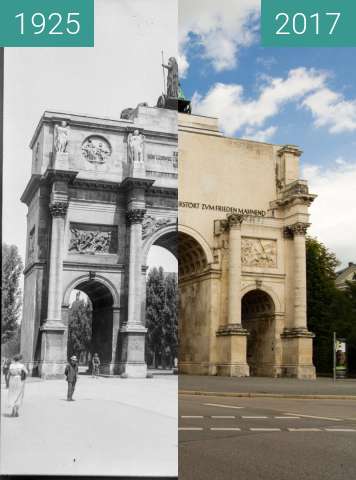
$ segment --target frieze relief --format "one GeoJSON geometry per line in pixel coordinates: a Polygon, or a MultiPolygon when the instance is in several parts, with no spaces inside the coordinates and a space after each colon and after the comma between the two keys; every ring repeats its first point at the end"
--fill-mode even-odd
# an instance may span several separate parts
{"type": "Polygon", "coordinates": [[[143,221],[142,236],[143,240],[144,239],[152,235],[157,231],[162,228],[170,224],[174,224],[174,220],[170,218],[156,218],[152,216],[148,215],[146,215],[143,221]]]}
{"type": "Polygon", "coordinates": [[[275,240],[252,238],[242,238],[241,255],[242,264],[245,266],[266,267],[277,267],[277,241],[275,240]]]}
{"type": "Polygon", "coordinates": [[[91,136],[86,139],[82,146],[82,153],[85,159],[91,163],[96,164],[104,164],[111,155],[112,152],[111,147],[108,141],[102,137],[98,136],[91,136]]]}
{"type": "Polygon", "coordinates": [[[115,231],[115,227],[95,226],[83,226],[76,224],[71,224],[70,229],[70,235],[71,233],[69,248],[69,252],[73,253],[88,254],[107,254],[116,252],[117,236],[115,231]]]}

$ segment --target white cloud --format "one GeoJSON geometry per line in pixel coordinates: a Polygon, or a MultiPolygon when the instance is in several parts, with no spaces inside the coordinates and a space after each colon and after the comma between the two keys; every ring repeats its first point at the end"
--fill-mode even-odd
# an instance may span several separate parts
{"type": "Polygon", "coordinates": [[[270,78],[263,83],[258,99],[245,99],[243,87],[237,84],[229,84],[217,83],[209,90],[204,98],[197,93],[193,95],[192,104],[195,113],[205,115],[218,116],[222,130],[228,135],[232,135],[240,129],[248,127],[256,128],[262,127],[265,121],[278,113],[281,107],[288,102],[300,100],[307,95],[323,88],[327,77],[325,73],[312,69],[298,68],[290,71],[285,79],[281,78],[270,78]]]}
{"type": "Polygon", "coordinates": [[[192,39],[191,34],[195,35],[199,44],[202,48],[202,56],[212,63],[213,67],[218,71],[235,68],[237,63],[239,48],[251,45],[257,38],[256,32],[259,22],[260,0],[179,0],[179,46],[181,63],[180,68],[180,75],[184,76],[188,67],[186,52],[192,39]]]}
{"type": "Polygon", "coordinates": [[[252,128],[248,127],[243,134],[242,137],[246,139],[253,140],[261,142],[266,142],[270,141],[272,137],[273,137],[277,130],[277,126],[271,126],[263,130],[255,130],[252,128]]]}
{"type": "Polygon", "coordinates": [[[356,100],[346,100],[343,95],[333,91],[326,87],[308,96],[302,104],[312,112],[317,127],[328,127],[330,133],[351,132],[356,130],[356,100]]]}
{"type": "Polygon", "coordinates": [[[334,251],[339,259],[344,265],[351,261],[356,261],[356,207],[355,196],[356,174],[356,161],[340,163],[336,160],[335,164],[329,168],[320,167],[315,165],[306,165],[303,169],[303,177],[309,181],[310,191],[318,195],[310,209],[312,225],[309,234],[316,236],[329,248],[334,251]]]}

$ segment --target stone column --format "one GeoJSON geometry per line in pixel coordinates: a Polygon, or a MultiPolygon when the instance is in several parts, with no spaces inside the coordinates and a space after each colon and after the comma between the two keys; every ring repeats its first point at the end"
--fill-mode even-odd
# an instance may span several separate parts
{"type": "Polygon", "coordinates": [[[233,214],[228,216],[227,224],[229,233],[228,290],[228,321],[227,325],[221,326],[217,332],[218,341],[217,350],[217,375],[237,376],[249,376],[249,367],[247,363],[247,338],[248,332],[242,328],[241,321],[241,277],[242,273],[241,264],[241,225],[243,221],[243,215],[233,214]]]}
{"type": "Polygon", "coordinates": [[[129,261],[129,277],[128,300],[128,316],[127,325],[142,325],[141,320],[141,296],[142,246],[142,224],[146,211],[145,209],[132,209],[127,214],[127,218],[130,230],[129,261]]]}
{"type": "Polygon", "coordinates": [[[228,277],[229,279],[228,302],[228,323],[241,326],[241,249],[241,227],[243,220],[243,215],[231,215],[228,217],[229,233],[229,273],[228,277]]]}
{"type": "Polygon", "coordinates": [[[307,330],[307,310],[306,287],[306,256],[305,237],[309,224],[300,222],[299,222],[289,227],[293,233],[294,253],[294,328],[298,330],[307,330]]]}
{"type": "Polygon", "coordinates": [[[121,330],[122,338],[122,354],[121,373],[130,377],[146,377],[147,373],[147,367],[145,361],[145,335],[147,330],[143,325],[141,319],[142,256],[142,223],[146,210],[142,208],[131,208],[127,213],[127,219],[129,227],[129,241],[128,284],[128,312],[127,321],[121,330]]]}
{"type": "Polygon", "coordinates": [[[48,298],[47,317],[46,321],[41,328],[42,336],[42,340],[40,373],[42,377],[47,377],[63,375],[66,358],[66,343],[67,337],[66,332],[67,328],[62,319],[62,283],[64,248],[64,239],[65,219],[68,207],[68,202],[62,201],[56,201],[49,204],[49,209],[52,216],[52,224],[49,267],[48,290],[48,298]]]}
{"type": "Polygon", "coordinates": [[[112,357],[110,367],[110,375],[117,374],[119,369],[118,348],[119,336],[120,324],[121,310],[119,306],[112,306],[113,317],[113,321],[112,342],[112,357]]]}
{"type": "Polygon", "coordinates": [[[284,375],[304,379],[315,379],[315,370],[312,360],[312,340],[315,335],[307,330],[307,310],[306,287],[306,260],[305,237],[309,223],[298,222],[286,228],[286,233],[293,234],[294,266],[293,278],[294,284],[294,297],[293,322],[291,327],[285,328],[281,336],[283,344],[283,369],[284,375]]]}
{"type": "Polygon", "coordinates": [[[49,208],[52,216],[52,229],[50,254],[49,275],[48,298],[47,320],[45,324],[62,323],[61,315],[62,299],[62,275],[64,251],[64,239],[65,219],[68,206],[68,202],[55,202],[50,204],[49,208]]]}

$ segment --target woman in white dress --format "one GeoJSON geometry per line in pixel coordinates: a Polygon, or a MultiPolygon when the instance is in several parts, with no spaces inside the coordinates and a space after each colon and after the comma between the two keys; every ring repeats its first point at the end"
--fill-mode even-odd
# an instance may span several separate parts
{"type": "Polygon", "coordinates": [[[25,365],[21,361],[23,356],[19,354],[14,356],[13,362],[10,364],[9,373],[8,405],[11,410],[11,414],[14,418],[19,416],[19,410],[22,404],[24,395],[25,380],[28,373],[25,365]]]}

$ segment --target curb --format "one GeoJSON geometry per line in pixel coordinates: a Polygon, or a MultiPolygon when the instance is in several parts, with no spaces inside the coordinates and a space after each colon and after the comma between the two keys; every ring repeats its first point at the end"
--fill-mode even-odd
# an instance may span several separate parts
{"type": "Polygon", "coordinates": [[[256,398],[280,398],[303,399],[327,399],[348,400],[352,400],[356,401],[356,395],[340,395],[324,394],[326,395],[318,394],[290,394],[278,393],[238,392],[214,392],[204,391],[184,390],[180,390],[179,395],[207,396],[225,397],[256,398]]]}

